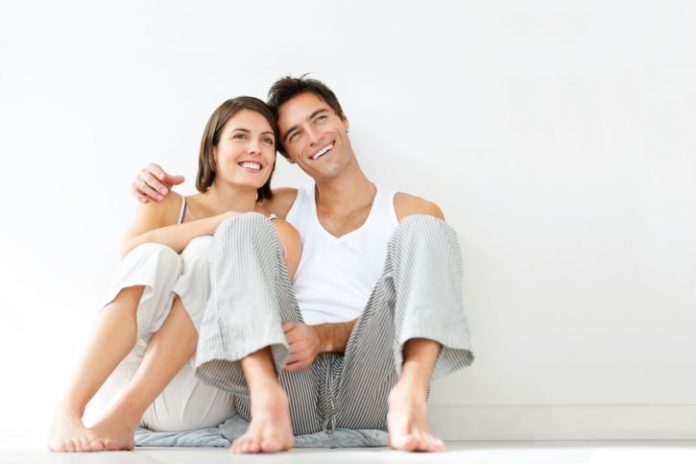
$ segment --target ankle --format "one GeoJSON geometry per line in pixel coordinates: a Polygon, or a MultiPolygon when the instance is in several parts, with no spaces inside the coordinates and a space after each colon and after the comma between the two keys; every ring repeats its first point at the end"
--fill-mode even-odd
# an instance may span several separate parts
{"type": "Polygon", "coordinates": [[[144,411],[137,409],[129,408],[122,405],[116,405],[107,411],[99,422],[106,421],[121,424],[127,428],[135,430],[140,424],[144,411]]]}
{"type": "Polygon", "coordinates": [[[82,419],[84,414],[85,406],[68,401],[61,401],[57,406],[55,412],[56,415],[72,417],[82,419]]]}
{"type": "Polygon", "coordinates": [[[427,383],[414,381],[402,378],[393,387],[389,395],[389,401],[417,400],[421,400],[425,401],[427,399],[429,384],[427,383]]]}
{"type": "Polygon", "coordinates": [[[255,411],[262,412],[260,411],[276,410],[280,409],[289,410],[289,401],[286,393],[280,384],[276,385],[272,384],[257,388],[250,393],[252,412],[255,411]]]}

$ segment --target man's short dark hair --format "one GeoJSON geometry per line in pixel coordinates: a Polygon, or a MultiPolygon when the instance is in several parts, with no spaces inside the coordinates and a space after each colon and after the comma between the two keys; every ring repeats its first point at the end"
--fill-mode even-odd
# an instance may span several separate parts
{"type": "MultiPolygon", "coordinates": [[[[329,105],[338,116],[343,120],[344,114],[340,104],[334,92],[327,86],[318,80],[307,78],[308,74],[304,74],[298,78],[287,76],[280,78],[273,84],[268,93],[268,104],[277,120],[279,108],[285,103],[296,96],[305,93],[312,93],[329,105]]],[[[288,156],[280,139],[278,145],[278,151],[284,156],[288,156]]]]}

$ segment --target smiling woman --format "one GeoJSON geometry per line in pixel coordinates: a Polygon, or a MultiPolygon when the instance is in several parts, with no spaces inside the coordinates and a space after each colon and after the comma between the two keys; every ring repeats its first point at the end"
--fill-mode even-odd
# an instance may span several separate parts
{"type": "MultiPolygon", "coordinates": [[[[275,155],[277,135],[277,126],[275,118],[268,107],[261,101],[252,97],[239,97],[232,100],[228,100],[215,110],[204,130],[199,157],[199,169],[197,177],[196,186],[200,193],[206,192],[213,185],[216,175],[218,153],[222,151],[223,155],[247,148],[247,144],[259,142],[255,152],[268,154],[270,149],[272,160],[266,160],[265,167],[270,166],[270,173],[266,181],[257,191],[259,201],[272,198],[270,184],[275,165],[275,155]],[[255,134],[251,132],[251,127],[257,128],[259,137],[255,138],[255,134]],[[238,115],[232,125],[227,123],[234,115],[238,115]]],[[[252,164],[256,163],[259,167],[247,165],[243,167],[259,172],[262,167],[258,159],[251,158],[246,161],[252,164]]]]}
{"type": "MultiPolygon", "coordinates": [[[[162,201],[143,204],[123,243],[123,257],[109,291],[106,306],[100,311],[92,339],[69,389],[56,414],[48,447],[55,451],[97,451],[111,449],[128,449],[134,447],[134,432],[140,424],[153,430],[178,431],[215,425],[234,414],[234,399],[230,394],[201,383],[194,375],[193,357],[209,288],[208,261],[214,233],[223,222],[245,212],[254,212],[269,216],[261,202],[271,197],[270,181],[275,165],[277,127],[272,113],[262,101],[252,97],[239,97],[225,102],[217,108],[208,121],[201,141],[197,187],[200,193],[189,197],[183,197],[173,192],[162,201]],[[112,402],[98,422],[87,429],[82,420],[86,406],[106,382],[105,394],[112,402]]],[[[292,278],[299,258],[299,238],[292,227],[280,220],[274,220],[279,240],[287,262],[288,275],[292,278]]]]}

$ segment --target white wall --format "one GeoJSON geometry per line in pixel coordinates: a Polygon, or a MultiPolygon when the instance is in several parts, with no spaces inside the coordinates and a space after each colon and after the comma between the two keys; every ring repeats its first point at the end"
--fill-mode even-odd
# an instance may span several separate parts
{"type": "MultiPolygon", "coordinates": [[[[53,406],[82,347],[108,277],[118,258],[118,241],[132,217],[136,202],[129,196],[131,178],[152,159],[189,178],[182,192],[192,192],[198,141],[208,115],[223,99],[242,94],[261,96],[280,75],[309,72],[334,88],[351,120],[351,138],[364,168],[373,181],[437,201],[460,234],[466,266],[465,299],[477,361],[471,368],[433,385],[432,405],[440,410],[468,411],[479,406],[557,406],[696,405],[696,137],[696,8],[691,1],[550,1],[410,2],[323,2],[310,0],[289,2],[73,2],[4,2],[0,7],[0,282],[0,354],[5,373],[0,384],[0,441],[42,441],[53,406]]],[[[274,185],[299,185],[307,177],[281,160],[274,185]]],[[[506,436],[493,425],[488,437],[506,436]]]]}

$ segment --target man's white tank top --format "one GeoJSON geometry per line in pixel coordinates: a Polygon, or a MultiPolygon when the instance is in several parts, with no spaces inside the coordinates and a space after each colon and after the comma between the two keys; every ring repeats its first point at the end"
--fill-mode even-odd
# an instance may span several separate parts
{"type": "Polygon", "coordinates": [[[295,295],[305,323],[311,325],[349,321],[358,317],[366,306],[368,299],[384,268],[388,241],[399,222],[394,207],[394,192],[378,188],[369,215],[361,227],[340,237],[335,237],[325,230],[317,216],[314,184],[300,188],[297,197],[285,219],[296,228],[301,236],[303,247],[294,283],[295,295]]]}

